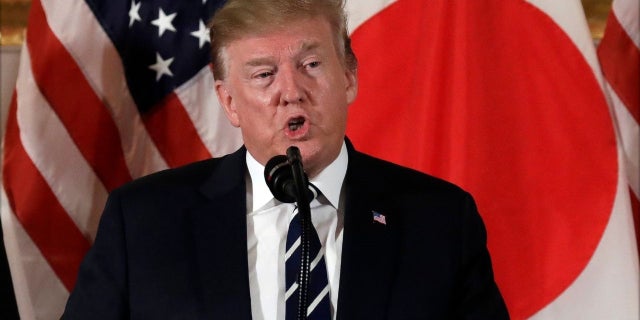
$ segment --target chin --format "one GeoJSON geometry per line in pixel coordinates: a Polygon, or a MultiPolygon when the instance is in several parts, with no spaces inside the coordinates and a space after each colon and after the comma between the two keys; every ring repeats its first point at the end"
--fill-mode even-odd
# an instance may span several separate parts
{"type": "Polygon", "coordinates": [[[332,155],[328,154],[330,150],[319,145],[308,145],[301,148],[301,153],[305,170],[310,177],[316,174],[316,170],[320,170],[327,165],[333,160],[332,155]]]}

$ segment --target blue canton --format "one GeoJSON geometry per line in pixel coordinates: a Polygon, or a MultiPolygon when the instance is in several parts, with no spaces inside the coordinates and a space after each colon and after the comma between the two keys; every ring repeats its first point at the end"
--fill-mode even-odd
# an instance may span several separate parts
{"type": "Polygon", "coordinates": [[[210,46],[208,38],[208,31],[204,27],[216,9],[225,2],[220,0],[183,0],[179,1],[163,0],[86,0],[89,6],[118,51],[124,65],[126,80],[133,98],[141,113],[149,111],[171,92],[190,79],[210,62],[210,46]]]}

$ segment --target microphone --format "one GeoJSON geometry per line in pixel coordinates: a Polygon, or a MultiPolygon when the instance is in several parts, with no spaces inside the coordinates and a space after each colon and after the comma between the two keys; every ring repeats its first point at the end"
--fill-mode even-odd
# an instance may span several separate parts
{"type": "MultiPolygon", "coordinates": [[[[298,199],[295,182],[293,174],[294,169],[291,162],[302,167],[301,161],[295,159],[291,159],[284,155],[277,155],[269,160],[265,166],[264,175],[267,185],[276,199],[284,203],[290,203],[297,202],[298,199]]],[[[304,174],[304,180],[306,184],[307,194],[307,199],[310,203],[318,194],[317,188],[308,182],[308,178],[304,174]]],[[[296,147],[291,147],[288,149],[295,148],[296,147]]]]}
{"type": "Polygon", "coordinates": [[[282,202],[289,203],[296,202],[299,216],[300,238],[300,268],[297,276],[299,295],[297,315],[297,320],[307,319],[307,310],[309,305],[308,296],[308,290],[311,268],[310,243],[313,232],[313,227],[311,219],[310,202],[317,195],[316,188],[308,182],[308,178],[303,170],[302,161],[299,149],[295,146],[292,146],[287,149],[287,155],[278,155],[269,160],[265,166],[264,176],[268,186],[275,198],[282,202]]]}

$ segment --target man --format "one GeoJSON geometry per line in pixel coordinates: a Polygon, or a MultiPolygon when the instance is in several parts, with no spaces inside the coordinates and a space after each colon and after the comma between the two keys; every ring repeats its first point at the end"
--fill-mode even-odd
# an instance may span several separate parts
{"type": "MultiPolygon", "coordinates": [[[[345,138],[347,108],[357,95],[356,60],[348,40],[342,0],[230,0],[216,13],[210,24],[216,93],[230,122],[241,129],[245,147],[230,155],[155,174],[129,184],[113,192],[104,211],[96,241],[84,261],[63,319],[292,319],[288,298],[299,293],[296,286],[285,286],[288,224],[296,215],[295,206],[274,200],[262,176],[265,163],[294,144],[300,149],[306,173],[322,194],[311,203],[313,223],[323,248],[318,256],[328,287],[318,299],[326,299],[332,319],[505,319],[509,317],[493,278],[484,227],[470,195],[447,182],[358,153],[345,138]]],[[[314,317],[316,305],[306,310],[314,317]]]]}

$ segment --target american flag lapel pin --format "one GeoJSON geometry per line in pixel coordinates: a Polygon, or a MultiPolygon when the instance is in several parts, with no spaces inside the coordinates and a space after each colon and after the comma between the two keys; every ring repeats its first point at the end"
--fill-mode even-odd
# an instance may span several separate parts
{"type": "Polygon", "coordinates": [[[385,215],[382,214],[374,210],[372,210],[372,214],[373,222],[374,222],[385,225],[387,224],[385,215]]]}

